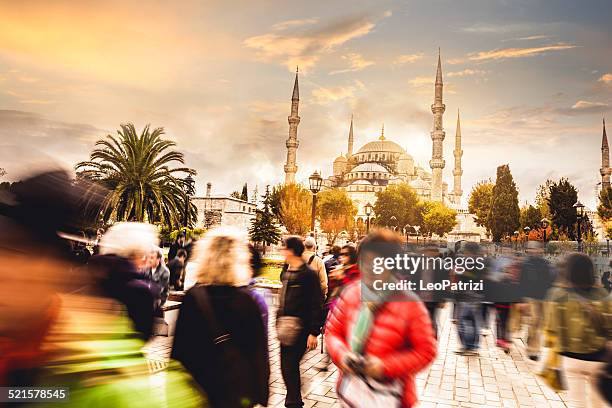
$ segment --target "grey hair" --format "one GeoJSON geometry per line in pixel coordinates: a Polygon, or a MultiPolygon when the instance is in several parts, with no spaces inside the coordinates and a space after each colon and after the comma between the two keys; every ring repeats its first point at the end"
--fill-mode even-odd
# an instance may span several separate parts
{"type": "Polygon", "coordinates": [[[159,242],[157,228],[151,224],[134,222],[119,222],[111,226],[101,238],[99,243],[101,255],[113,254],[119,256],[127,258],[148,254],[159,242]]]}

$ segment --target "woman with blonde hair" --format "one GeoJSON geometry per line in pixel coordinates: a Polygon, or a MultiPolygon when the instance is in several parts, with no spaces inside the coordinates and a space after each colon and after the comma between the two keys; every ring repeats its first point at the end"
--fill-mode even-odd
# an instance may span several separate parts
{"type": "Polygon", "coordinates": [[[212,407],[249,407],[258,404],[267,406],[268,396],[269,364],[267,358],[267,343],[260,309],[246,288],[252,275],[247,235],[234,228],[222,227],[209,231],[197,244],[194,255],[196,285],[187,291],[177,321],[172,356],[183,363],[206,393],[212,407]]]}

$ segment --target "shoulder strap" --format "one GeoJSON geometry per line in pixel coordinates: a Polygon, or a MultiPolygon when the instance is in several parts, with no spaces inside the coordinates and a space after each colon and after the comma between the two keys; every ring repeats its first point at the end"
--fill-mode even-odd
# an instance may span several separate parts
{"type": "Polygon", "coordinates": [[[212,309],[212,305],[209,299],[206,287],[202,285],[198,285],[198,291],[193,295],[199,310],[208,322],[212,331],[214,344],[219,344],[231,339],[231,335],[226,331],[222,330],[217,321],[214,315],[214,311],[212,309]]]}
{"type": "Polygon", "coordinates": [[[316,254],[313,254],[309,259],[307,263],[307,265],[310,265],[312,263],[316,256],[316,254]]]}

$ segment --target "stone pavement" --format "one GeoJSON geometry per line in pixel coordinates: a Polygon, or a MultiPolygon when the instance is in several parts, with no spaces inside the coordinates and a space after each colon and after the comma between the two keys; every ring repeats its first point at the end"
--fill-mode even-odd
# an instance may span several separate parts
{"type": "MultiPolygon", "coordinates": [[[[467,357],[457,355],[453,352],[459,348],[455,325],[451,323],[447,307],[441,311],[439,349],[437,358],[432,365],[417,376],[417,384],[420,401],[419,407],[428,408],[468,407],[568,407],[559,395],[549,390],[533,373],[538,365],[527,358],[522,340],[515,339],[509,355],[495,347],[494,335],[481,336],[481,355],[467,357]]],[[[339,406],[335,391],[335,382],[338,374],[335,366],[331,365],[329,372],[319,372],[313,368],[323,356],[319,348],[306,354],[301,364],[305,408],[314,407],[321,408],[339,406]]],[[[270,342],[271,370],[269,407],[283,407],[285,388],[280,372],[279,345],[276,340],[273,315],[271,313],[270,326],[270,342]]],[[[172,339],[167,337],[156,337],[147,344],[145,350],[150,361],[153,376],[163,376],[163,369],[170,353],[172,339]]]]}

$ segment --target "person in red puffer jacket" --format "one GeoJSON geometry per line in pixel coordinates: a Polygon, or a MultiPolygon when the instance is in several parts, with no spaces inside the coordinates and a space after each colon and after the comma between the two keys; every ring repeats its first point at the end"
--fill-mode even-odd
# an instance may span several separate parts
{"type": "MultiPolygon", "coordinates": [[[[415,384],[415,376],[435,359],[437,346],[432,324],[424,304],[417,298],[408,299],[402,294],[388,296],[377,302],[362,302],[362,286],[359,280],[351,284],[344,290],[327,321],[325,343],[331,359],[339,367],[341,374],[337,382],[339,396],[343,377],[354,372],[355,366],[352,362],[356,361],[358,355],[362,358],[361,373],[367,377],[383,383],[393,382],[401,387],[401,407],[413,407],[418,400],[415,384]],[[360,330],[360,326],[367,329],[360,330]]],[[[363,258],[370,258],[364,255],[363,246],[372,243],[400,249],[399,240],[391,231],[378,231],[365,238],[359,248],[359,263],[363,279],[368,279],[366,273],[367,265],[363,258]]]]}

